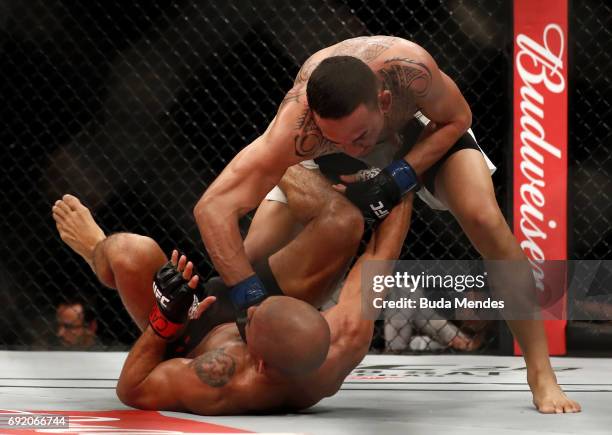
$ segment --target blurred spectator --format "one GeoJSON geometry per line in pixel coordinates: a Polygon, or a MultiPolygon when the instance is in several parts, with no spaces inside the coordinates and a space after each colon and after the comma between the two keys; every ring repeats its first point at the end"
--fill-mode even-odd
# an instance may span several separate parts
{"type": "Polygon", "coordinates": [[[60,342],[64,347],[79,350],[91,349],[102,345],[96,333],[98,326],[93,311],[89,308],[85,302],[78,300],[73,300],[58,304],[56,312],[57,329],[56,333],[60,342]]]}
{"type": "Polygon", "coordinates": [[[461,351],[474,351],[480,348],[485,340],[487,329],[493,322],[483,321],[480,329],[476,331],[468,327],[462,327],[461,322],[452,322],[446,319],[434,318],[429,319],[417,318],[408,318],[404,312],[398,312],[385,319],[384,333],[386,344],[386,349],[393,352],[410,351],[435,351],[449,348],[461,351]]]}
{"type": "MultiPolygon", "coordinates": [[[[460,351],[475,351],[483,346],[488,332],[494,322],[481,320],[465,321],[451,321],[447,319],[454,317],[455,312],[445,312],[430,308],[417,308],[401,310],[387,309],[384,314],[384,329],[385,347],[387,351],[395,352],[410,351],[440,351],[448,348],[460,351]]],[[[386,298],[392,300],[398,300],[402,297],[409,297],[417,299],[425,296],[423,289],[419,288],[409,290],[394,288],[386,298]]]]}

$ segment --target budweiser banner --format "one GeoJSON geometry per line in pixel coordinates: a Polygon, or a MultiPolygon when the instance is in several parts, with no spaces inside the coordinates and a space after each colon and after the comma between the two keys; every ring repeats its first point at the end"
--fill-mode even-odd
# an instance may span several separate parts
{"type": "MultiPolygon", "coordinates": [[[[544,282],[546,273],[545,260],[562,260],[567,258],[567,151],[568,133],[567,88],[568,0],[514,0],[514,63],[513,82],[514,86],[513,133],[513,198],[514,232],[523,250],[530,260],[537,281],[544,282]]],[[[552,354],[565,354],[565,321],[547,323],[550,350],[552,354]]],[[[560,300],[558,304],[565,304],[565,300],[560,300]]]]}

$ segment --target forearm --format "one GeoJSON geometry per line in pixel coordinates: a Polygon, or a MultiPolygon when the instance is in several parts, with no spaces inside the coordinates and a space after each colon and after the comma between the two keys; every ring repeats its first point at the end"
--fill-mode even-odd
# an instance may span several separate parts
{"type": "Polygon", "coordinates": [[[419,140],[403,158],[414,168],[416,174],[421,175],[434,164],[442,158],[446,153],[468,129],[470,124],[466,119],[462,121],[455,121],[441,125],[435,124],[431,121],[425,128],[419,140]]]}
{"type": "Polygon", "coordinates": [[[131,349],[125,362],[117,386],[117,392],[120,397],[129,397],[130,394],[135,394],[138,387],[147,377],[163,360],[167,345],[167,341],[161,338],[154,333],[150,326],[147,327],[131,349]]]}
{"type": "Polygon", "coordinates": [[[292,162],[281,154],[287,151],[280,144],[271,142],[262,136],[238,153],[213,183],[208,188],[194,209],[194,216],[204,244],[217,272],[226,284],[232,286],[254,274],[246,255],[238,223],[239,218],[258,206],[265,196],[279,181],[287,168],[292,162]]]}
{"type": "MultiPolygon", "coordinates": [[[[368,275],[384,275],[392,272],[389,262],[397,259],[400,255],[408,231],[410,226],[414,195],[410,192],[391,212],[385,221],[381,222],[373,234],[364,252],[357,261],[351,270],[340,293],[338,303],[351,307],[359,307],[362,300],[361,283],[363,268],[368,261],[375,260],[368,271],[368,275]]],[[[384,299],[385,293],[376,294],[384,299]]]]}
{"type": "Polygon", "coordinates": [[[253,274],[253,270],[246,255],[238,223],[239,216],[220,201],[213,199],[200,203],[194,212],[194,216],[204,244],[217,272],[226,284],[230,286],[239,282],[253,274]]]}

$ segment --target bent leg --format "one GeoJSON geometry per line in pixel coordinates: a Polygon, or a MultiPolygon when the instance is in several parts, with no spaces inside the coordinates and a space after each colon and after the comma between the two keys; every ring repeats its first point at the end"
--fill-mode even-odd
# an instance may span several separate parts
{"type": "Polygon", "coordinates": [[[293,217],[305,227],[291,242],[270,257],[269,262],[271,270],[285,294],[304,300],[318,307],[329,298],[337,281],[341,278],[358,248],[363,232],[363,219],[360,211],[349,202],[345,197],[334,190],[319,170],[306,169],[298,164],[288,169],[280,184],[288,199],[288,205],[293,217]]]}
{"type": "Polygon", "coordinates": [[[278,201],[264,199],[258,208],[253,218],[246,237],[244,241],[244,246],[246,254],[251,264],[255,263],[270,256],[289,243],[298,233],[301,228],[301,226],[286,203],[278,201]]]}
{"type": "Polygon", "coordinates": [[[154,273],[168,260],[156,242],[147,237],[126,233],[118,233],[107,237],[93,218],[89,209],[82,204],[77,198],[71,195],[64,195],[61,200],[56,201],[52,209],[54,218],[61,239],[87,262],[102,283],[108,287],[117,289],[125,307],[132,318],[142,331],[148,323],[148,316],[154,302],[152,284],[154,273]]]}
{"type": "Polygon", "coordinates": [[[93,263],[97,276],[104,285],[118,290],[121,299],[126,309],[141,331],[145,329],[148,323],[148,317],[154,303],[154,298],[152,288],[153,277],[159,268],[168,261],[166,256],[156,242],[152,238],[129,233],[117,233],[108,237],[97,245],[94,251],[93,263]]]}

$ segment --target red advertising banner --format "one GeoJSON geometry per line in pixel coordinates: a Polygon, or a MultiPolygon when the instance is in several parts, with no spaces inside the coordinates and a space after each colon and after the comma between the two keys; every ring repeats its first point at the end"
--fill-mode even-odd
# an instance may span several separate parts
{"type": "MultiPolygon", "coordinates": [[[[542,267],[543,260],[563,260],[567,258],[567,160],[568,126],[567,84],[568,12],[568,0],[514,0],[514,52],[513,81],[514,85],[513,124],[513,196],[514,232],[523,250],[530,260],[536,276],[536,286],[546,271],[542,267]]],[[[565,321],[547,321],[546,326],[551,354],[565,354],[565,321]]],[[[561,304],[565,307],[566,301],[562,299],[561,304]]],[[[520,351],[515,344],[515,351],[520,351]]]]}
{"type": "Polygon", "coordinates": [[[0,433],[26,435],[24,434],[47,433],[63,434],[78,433],[131,434],[136,435],[187,434],[191,433],[206,434],[245,434],[253,432],[197,420],[180,418],[178,412],[176,417],[166,416],[156,411],[128,410],[100,411],[26,411],[0,410],[0,414],[3,418],[4,429],[0,429],[0,433]],[[36,420],[36,416],[57,417],[57,419],[47,421],[45,425],[40,423],[41,417],[36,420]],[[32,417],[31,421],[28,417],[32,417]]]}

